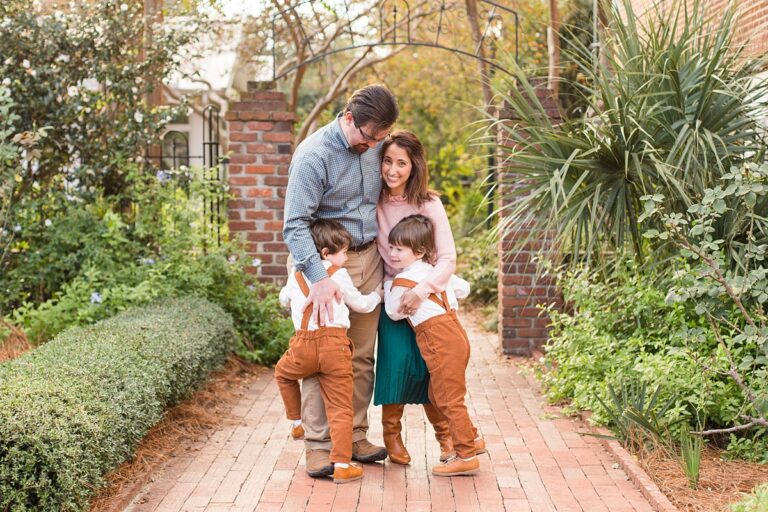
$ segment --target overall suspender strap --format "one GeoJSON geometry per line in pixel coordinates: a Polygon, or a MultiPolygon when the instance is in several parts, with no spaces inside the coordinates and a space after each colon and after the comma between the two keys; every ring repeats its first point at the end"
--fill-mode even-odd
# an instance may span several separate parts
{"type": "MultiPolygon", "coordinates": [[[[309,297],[310,289],[302,272],[298,271],[295,273],[295,277],[302,293],[305,297],[309,297]]],[[[312,312],[312,306],[307,306],[303,313],[301,325],[301,330],[308,330],[309,322],[312,312]]],[[[326,269],[330,278],[340,267],[332,266],[326,269]]],[[[319,324],[319,317],[318,319],[318,326],[319,324]]]]}
{"type": "MultiPolygon", "coordinates": [[[[446,292],[444,290],[439,298],[435,293],[432,293],[427,297],[441,307],[447,312],[451,310],[449,304],[446,292]]],[[[405,278],[398,278],[393,279],[392,287],[398,286],[407,288],[411,289],[415,287],[418,283],[412,280],[405,278]]]]}

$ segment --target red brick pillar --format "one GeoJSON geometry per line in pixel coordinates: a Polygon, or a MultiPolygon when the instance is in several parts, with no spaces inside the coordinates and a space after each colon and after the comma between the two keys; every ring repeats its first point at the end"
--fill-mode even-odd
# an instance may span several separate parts
{"type": "Polygon", "coordinates": [[[232,198],[228,206],[229,229],[232,237],[239,236],[245,241],[248,255],[254,259],[254,265],[250,268],[262,281],[283,282],[286,276],[286,263],[288,251],[282,237],[284,200],[288,177],[288,169],[292,154],[293,129],[295,113],[287,111],[285,95],[277,91],[273,82],[248,82],[248,92],[241,94],[241,101],[233,103],[226,115],[228,126],[230,162],[228,179],[232,198]]]}
{"type": "MultiPolygon", "coordinates": [[[[538,305],[554,303],[560,305],[562,298],[552,279],[538,274],[539,268],[534,260],[543,248],[547,247],[550,238],[547,233],[534,233],[522,247],[521,240],[526,240],[530,233],[528,226],[518,225],[506,230],[499,244],[499,332],[504,353],[508,355],[529,355],[536,349],[541,349],[548,339],[548,316],[544,315],[538,305]]],[[[512,158],[508,167],[502,171],[499,181],[499,196],[503,206],[510,203],[505,197],[519,182],[515,175],[514,158],[512,158]]],[[[536,90],[538,98],[553,121],[560,120],[560,114],[555,101],[548,93],[547,89],[540,88],[536,90]]],[[[500,117],[510,123],[519,122],[514,112],[509,109],[502,109],[500,117]]],[[[499,143],[509,145],[510,141],[500,140],[499,143]]]]}

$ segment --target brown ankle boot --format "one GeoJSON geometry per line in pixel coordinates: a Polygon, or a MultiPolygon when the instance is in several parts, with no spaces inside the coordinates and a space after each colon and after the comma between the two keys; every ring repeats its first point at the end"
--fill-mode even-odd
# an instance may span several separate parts
{"type": "Polygon", "coordinates": [[[404,410],[404,404],[384,404],[382,408],[383,439],[390,461],[399,464],[405,465],[410,463],[411,459],[409,454],[402,441],[401,434],[402,427],[401,420],[404,410]]]}
{"type": "Polygon", "coordinates": [[[445,461],[453,455],[454,449],[448,421],[442,413],[431,403],[422,404],[426,415],[432,425],[435,432],[435,437],[440,446],[441,450],[440,460],[445,461]]]}

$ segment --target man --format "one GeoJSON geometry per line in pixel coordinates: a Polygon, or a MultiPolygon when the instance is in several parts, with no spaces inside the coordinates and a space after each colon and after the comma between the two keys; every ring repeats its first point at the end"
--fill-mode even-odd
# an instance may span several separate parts
{"type": "MultiPolygon", "coordinates": [[[[383,280],[382,264],[375,242],[377,230],[376,206],[381,190],[380,165],[380,143],[385,139],[399,114],[396,99],[384,85],[370,85],[354,92],[340,115],[306,139],[297,147],[291,162],[286,196],[283,234],[296,268],[304,273],[313,284],[307,303],[322,325],[332,316],[332,301],[342,301],[340,289],[327,275],[308,228],[313,217],[338,220],[352,235],[353,241],[346,267],[356,287],[364,294],[374,291],[383,280]]],[[[350,313],[350,327],[347,333],[354,343],[353,366],[353,460],[368,462],[383,460],[388,455],[384,447],[374,445],[367,440],[368,423],[367,412],[372,397],[374,377],[374,349],[380,310],[380,305],[371,314],[350,313]]],[[[330,459],[330,435],[319,385],[316,378],[306,378],[302,385],[302,423],[305,431],[306,465],[308,474],[313,477],[329,476],[334,471],[330,459]]]]}

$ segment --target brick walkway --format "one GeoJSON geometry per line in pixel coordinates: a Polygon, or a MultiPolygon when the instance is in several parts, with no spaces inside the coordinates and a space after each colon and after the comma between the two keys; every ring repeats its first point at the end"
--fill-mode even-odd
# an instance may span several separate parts
{"type": "MultiPolygon", "coordinates": [[[[497,336],[483,332],[466,316],[463,320],[474,346],[468,376],[470,413],[487,441],[488,454],[481,455],[481,473],[474,477],[435,478],[428,471],[439,457],[439,449],[419,406],[406,407],[405,439],[413,460],[409,467],[386,463],[366,464],[364,480],[338,486],[329,479],[316,480],[305,476],[303,442],[290,440],[282,404],[270,372],[253,383],[222,428],[184,454],[171,460],[125,511],[135,512],[222,511],[433,511],[580,511],[593,512],[652,511],[651,506],[594,437],[578,435],[575,423],[560,417],[557,409],[544,405],[531,376],[497,356],[497,336]]],[[[371,440],[381,442],[380,407],[370,408],[371,440]]]]}

